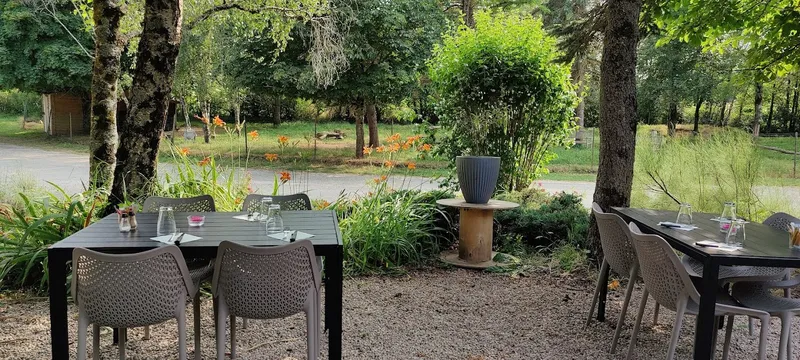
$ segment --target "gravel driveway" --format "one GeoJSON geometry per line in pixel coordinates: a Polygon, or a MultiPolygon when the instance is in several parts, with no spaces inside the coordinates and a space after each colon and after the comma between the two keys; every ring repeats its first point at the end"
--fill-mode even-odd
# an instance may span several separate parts
{"type": "MultiPolygon", "coordinates": [[[[607,353],[621,305],[624,285],[610,293],[607,323],[594,322],[586,331],[582,329],[591,298],[592,280],[585,276],[556,276],[544,274],[515,278],[509,276],[462,270],[431,269],[401,277],[365,277],[346,280],[344,291],[344,359],[455,359],[468,360],[523,359],[624,359],[635,310],[630,311],[617,355],[607,353]]],[[[33,300],[18,302],[0,301],[0,359],[41,359],[50,358],[48,308],[46,302],[33,300]]],[[[298,315],[286,320],[252,320],[248,329],[237,331],[239,359],[305,359],[304,316],[298,315]]],[[[129,330],[128,359],[176,359],[176,324],[171,321],[152,328],[152,340],[141,340],[142,329],[129,330]]],[[[647,312],[637,348],[637,359],[664,359],[674,316],[670,310],[662,310],[659,325],[652,327],[652,305],[647,312]]],[[[748,336],[745,318],[735,323],[731,359],[756,359],[757,339],[748,336]]],[[[215,357],[211,303],[207,297],[203,303],[203,358],[215,357]]],[[[685,325],[678,348],[678,359],[691,359],[694,326],[685,325]]],[[[104,329],[101,340],[102,357],[108,359],[116,357],[116,347],[112,346],[110,329],[104,329]]],[[[779,324],[773,320],[769,346],[769,359],[776,359],[779,324]]],[[[71,307],[71,341],[75,341],[76,311],[71,307]]],[[[189,319],[188,351],[193,352],[192,324],[189,319]]],[[[322,359],[327,359],[327,343],[323,334],[322,359]]],[[[797,321],[794,330],[794,346],[799,343],[797,321]]],[[[638,304],[638,290],[631,303],[638,304]]],[[[684,324],[693,324],[691,318],[684,324]]]]}

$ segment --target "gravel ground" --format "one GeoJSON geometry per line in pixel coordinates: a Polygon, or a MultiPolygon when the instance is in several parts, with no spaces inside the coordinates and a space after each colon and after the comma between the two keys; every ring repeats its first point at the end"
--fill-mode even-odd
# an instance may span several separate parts
{"type": "MultiPolygon", "coordinates": [[[[591,299],[593,280],[586,276],[554,276],[543,274],[514,278],[507,275],[490,274],[464,270],[445,270],[435,269],[399,277],[366,277],[346,280],[344,292],[344,359],[452,359],[475,360],[504,359],[623,359],[629,340],[635,310],[629,311],[618,354],[609,354],[613,330],[620,311],[625,284],[610,294],[607,323],[594,322],[586,331],[582,329],[591,299]]],[[[0,300],[0,359],[44,359],[50,357],[48,308],[47,301],[33,300],[9,302],[0,300]]],[[[251,320],[248,329],[237,331],[237,351],[240,359],[305,359],[305,320],[302,314],[283,320],[251,320]]],[[[143,329],[129,329],[128,359],[177,359],[176,324],[171,321],[153,327],[151,340],[142,340],[143,329]]],[[[658,326],[652,326],[652,306],[649,305],[636,351],[637,359],[664,359],[675,312],[662,310],[658,326]]],[[[742,318],[735,323],[731,359],[755,359],[757,354],[757,338],[747,336],[747,322],[742,318]]],[[[202,358],[215,358],[211,302],[207,297],[203,303],[202,358]]],[[[692,317],[687,317],[679,344],[677,359],[691,359],[694,329],[692,317]]],[[[116,347],[111,345],[111,329],[103,329],[101,337],[101,358],[116,358],[116,347]]],[[[770,359],[777,359],[778,320],[772,322],[768,349],[770,359]]],[[[77,311],[70,306],[71,321],[70,336],[74,359],[77,311]]],[[[191,312],[188,308],[188,346],[191,356],[193,352],[191,312]]],[[[327,340],[323,334],[321,359],[327,359],[327,340]]],[[[800,326],[794,324],[794,346],[798,343],[800,326]]],[[[640,289],[634,295],[632,304],[638,304],[640,289]]],[[[721,358],[721,345],[716,357],[721,358]]]]}

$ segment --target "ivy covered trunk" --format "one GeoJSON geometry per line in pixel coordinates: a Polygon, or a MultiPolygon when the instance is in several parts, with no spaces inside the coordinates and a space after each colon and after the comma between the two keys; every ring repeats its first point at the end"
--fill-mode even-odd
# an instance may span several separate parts
{"type": "Polygon", "coordinates": [[[93,3],[93,17],[95,25],[94,31],[96,40],[95,56],[92,73],[92,92],[90,129],[90,182],[92,188],[108,190],[112,183],[113,179],[118,141],[117,126],[117,89],[120,72],[120,59],[123,46],[120,37],[120,20],[124,14],[121,3],[116,0],[98,0],[93,3]]]}
{"type": "Polygon", "coordinates": [[[370,147],[376,147],[380,146],[380,142],[378,132],[377,116],[377,112],[375,104],[371,102],[367,102],[365,105],[364,110],[365,117],[368,125],[369,139],[368,143],[370,147]]]}
{"type": "MultiPolygon", "coordinates": [[[[599,162],[594,199],[605,211],[614,206],[629,206],[634,172],[634,161],[637,119],[636,80],[637,47],[639,39],[639,27],[638,23],[642,4],[642,0],[610,0],[607,4],[606,14],[607,22],[605,30],[601,67],[600,119],[599,123],[600,139],[599,162]]],[[[602,248],[595,218],[591,217],[588,239],[598,259],[602,259],[602,248]]]]}
{"type": "Polygon", "coordinates": [[[126,118],[119,123],[120,143],[112,193],[112,203],[128,199],[140,199],[149,194],[149,190],[156,180],[157,158],[162,132],[167,113],[181,37],[182,7],[182,0],[146,0],[142,34],[137,54],[136,68],[133,78],[129,112],[126,118]]]}

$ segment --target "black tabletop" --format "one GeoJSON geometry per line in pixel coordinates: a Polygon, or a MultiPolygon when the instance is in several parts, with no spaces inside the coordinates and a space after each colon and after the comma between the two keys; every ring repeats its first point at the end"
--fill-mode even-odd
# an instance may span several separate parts
{"type": "MultiPolygon", "coordinates": [[[[251,222],[232,218],[247,213],[212,212],[210,213],[175,213],[176,225],[181,232],[201,237],[202,239],[181,244],[181,248],[188,250],[195,248],[217,248],[220,242],[227,240],[251,246],[275,246],[287,244],[286,242],[268,237],[266,233],[265,224],[257,221],[251,222]],[[187,215],[205,215],[205,224],[200,227],[188,227],[187,215]]],[[[50,249],[72,249],[81,247],[98,250],[139,250],[161,246],[165,244],[149,239],[156,236],[157,213],[140,213],[136,215],[138,226],[137,230],[127,233],[121,233],[118,227],[116,214],[110,215],[80,231],[52,245],[50,249]]],[[[342,242],[335,211],[325,210],[323,211],[283,211],[282,216],[285,227],[315,235],[310,239],[316,249],[341,246],[342,242]]]]}
{"type": "Polygon", "coordinates": [[[750,222],[745,225],[746,239],[741,250],[729,252],[695,245],[698,241],[709,241],[724,242],[725,234],[719,231],[719,223],[710,219],[717,217],[719,214],[693,213],[693,224],[699,228],[689,231],[678,230],[658,226],[658,222],[667,221],[674,222],[678,212],[647,209],[625,208],[612,208],[612,212],[619,214],[624,220],[634,222],[645,232],[659,235],[663,237],[676,249],[690,256],[700,259],[707,257],[716,257],[720,265],[748,265],[767,266],[800,267],[800,251],[790,250],[788,233],[759,223],[750,222]]]}

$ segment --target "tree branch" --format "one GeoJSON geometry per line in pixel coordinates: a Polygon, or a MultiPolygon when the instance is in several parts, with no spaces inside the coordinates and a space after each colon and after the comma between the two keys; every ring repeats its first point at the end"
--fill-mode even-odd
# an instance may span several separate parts
{"type": "Polygon", "coordinates": [[[287,8],[275,6],[263,6],[255,8],[248,8],[236,3],[224,3],[208,9],[202,13],[196,18],[189,22],[186,27],[189,31],[198,24],[212,16],[214,13],[230,10],[237,10],[253,14],[258,14],[267,11],[272,11],[277,12],[289,17],[300,17],[299,14],[307,13],[308,10],[287,8]]]}

